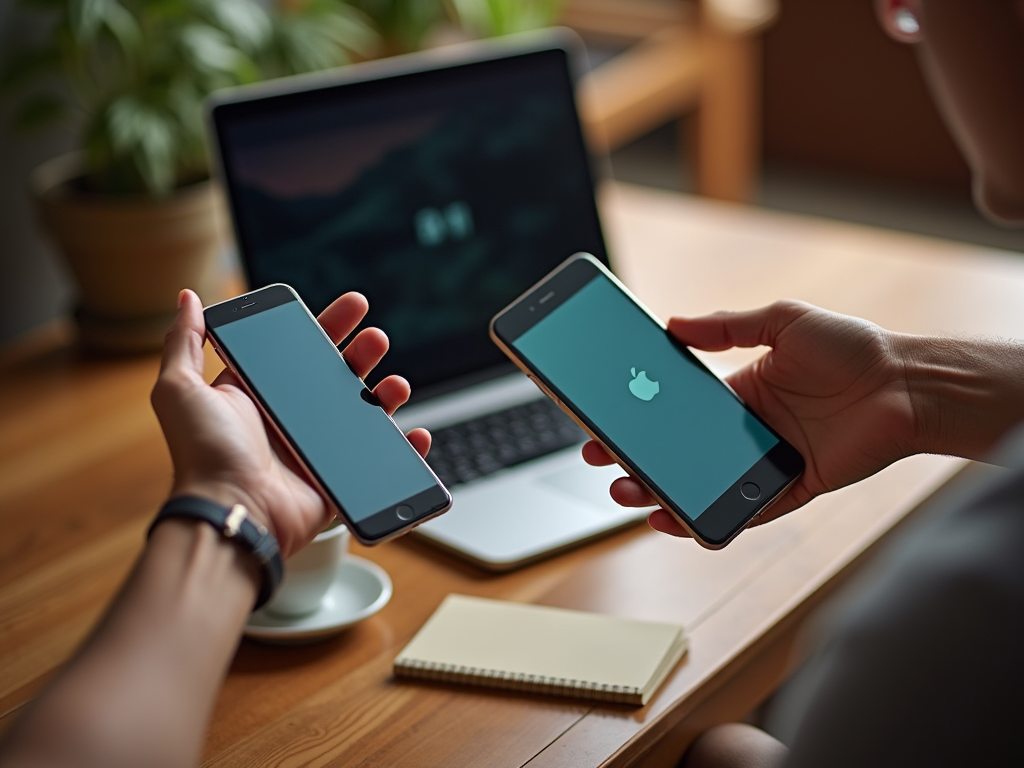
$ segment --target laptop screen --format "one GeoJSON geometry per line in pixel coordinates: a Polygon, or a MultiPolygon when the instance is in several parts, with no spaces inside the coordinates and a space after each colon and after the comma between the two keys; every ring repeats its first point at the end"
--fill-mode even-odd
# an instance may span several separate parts
{"type": "Polygon", "coordinates": [[[385,329],[392,347],[370,384],[390,373],[402,373],[416,389],[437,389],[508,362],[488,338],[488,322],[493,315],[572,253],[586,250],[607,261],[595,203],[591,175],[575,109],[566,51],[555,49],[218,105],[213,115],[244,268],[251,288],[279,281],[292,285],[315,314],[346,290],[358,290],[369,298],[371,309],[366,322],[385,329]]]}

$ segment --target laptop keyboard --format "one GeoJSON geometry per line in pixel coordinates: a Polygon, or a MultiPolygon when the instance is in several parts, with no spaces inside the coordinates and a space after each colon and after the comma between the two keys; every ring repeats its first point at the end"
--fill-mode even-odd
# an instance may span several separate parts
{"type": "Polygon", "coordinates": [[[543,399],[484,416],[441,429],[432,430],[433,442],[427,461],[444,485],[449,488],[478,479],[498,471],[585,441],[587,435],[549,399],[543,399]]]}

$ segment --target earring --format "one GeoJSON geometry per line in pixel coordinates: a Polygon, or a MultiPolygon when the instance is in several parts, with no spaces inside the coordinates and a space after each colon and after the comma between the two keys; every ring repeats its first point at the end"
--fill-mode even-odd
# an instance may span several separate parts
{"type": "Polygon", "coordinates": [[[895,13],[893,17],[893,22],[896,29],[901,33],[907,35],[917,35],[920,31],[920,24],[914,13],[906,8],[899,8],[895,13]]]}

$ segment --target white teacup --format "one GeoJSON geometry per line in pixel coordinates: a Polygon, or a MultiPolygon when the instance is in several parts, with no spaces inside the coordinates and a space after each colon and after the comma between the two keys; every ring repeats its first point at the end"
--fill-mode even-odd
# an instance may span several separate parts
{"type": "Polygon", "coordinates": [[[324,596],[333,582],[348,551],[351,535],[347,528],[338,521],[316,537],[308,546],[291,557],[285,564],[284,578],[274,596],[262,610],[284,617],[297,617],[314,612],[319,608],[324,596]]]}

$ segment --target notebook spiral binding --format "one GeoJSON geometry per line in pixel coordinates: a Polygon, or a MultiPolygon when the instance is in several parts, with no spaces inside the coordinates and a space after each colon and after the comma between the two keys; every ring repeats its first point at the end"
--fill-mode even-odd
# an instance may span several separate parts
{"type": "Polygon", "coordinates": [[[642,691],[636,687],[602,684],[580,680],[511,673],[498,670],[444,664],[399,658],[394,663],[395,676],[437,682],[470,685],[520,692],[580,698],[609,703],[638,704],[642,702],[642,691]]]}

